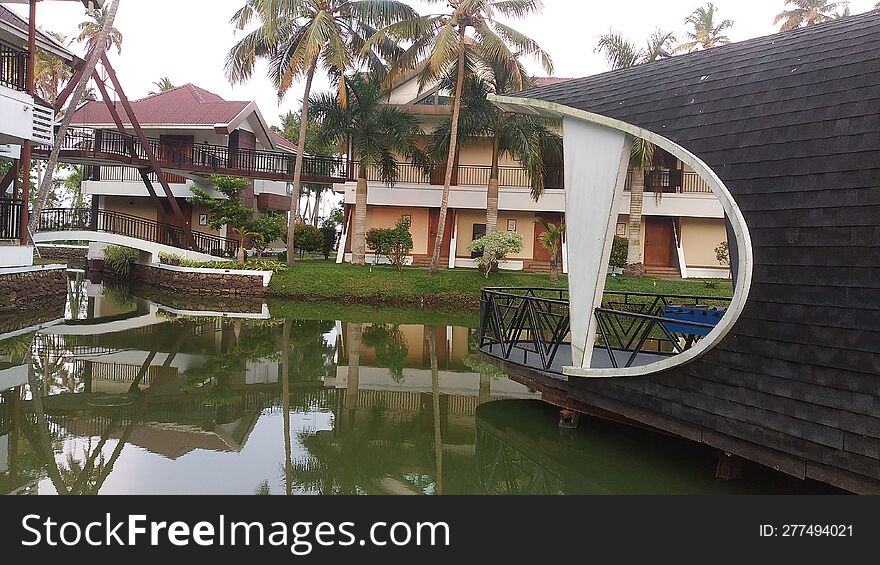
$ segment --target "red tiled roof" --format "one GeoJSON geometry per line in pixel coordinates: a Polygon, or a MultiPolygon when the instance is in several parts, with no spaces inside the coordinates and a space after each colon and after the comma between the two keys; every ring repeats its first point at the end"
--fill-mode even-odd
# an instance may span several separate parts
{"type": "Polygon", "coordinates": [[[289,150],[295,153],[298,149],[298,146],[280,135],[274,131],[270,130],[270,135],[274,144],[278,147],[289,150]]]}
{"type": "MultiPolygon", "coordinates": [[[[251,103],[239,101],[226,101],[217,95],[191,84],[187,84],[168,91],[130,102],[135,114],[142,125],[205,125],[228,124],[251,103]]],[[[113,119],[108,109],[103,101],[90,101],[76,111],[73,118],[73,125],[113,125],[113,119]]],[[[120,113],[126,124],[125,113],[120,107],[120,113]]]]}
{"type": "Polygon", "coordinates": [[[537,86],[541,87],[564,83],[575,79],[574,78],[552,77],[537,77],[536,80],[537,86]]]}

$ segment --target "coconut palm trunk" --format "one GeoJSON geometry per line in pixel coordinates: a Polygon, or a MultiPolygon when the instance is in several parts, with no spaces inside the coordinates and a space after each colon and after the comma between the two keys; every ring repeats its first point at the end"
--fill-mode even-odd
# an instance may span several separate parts
{"type": "Polygon", "coordinates": [[[290,393],[289,372],[290,350],[290,337],[292,324],[292,320],[285,320],[283,325],[282,346],[282,367],[281,371],[282,391],[282,407],[284,439],[285,459],[285,492],[289,497],[292,493],[293,468],[292,461],[291,428],[290,409],[290,393]]]}
{"type": "Polygon", "coordinates": [[[497,230],[497,226],[499,207],[499,171],[500,149],[500,140],[497,130],[493,142],[493,149],[491,169],[488,184],[486,224],[486,235],[490,235],[497,230]]]}
{"type": "Polygon", "coordinates": [[[352,242],[352,264],[359,265],[363,265],[367,262],[365,256],[366,250],[366,244],[365,240],[366,232],[366,223],[368,192],[368,182],[366,178],[366,167],[364,163],[359,164],[359,172],[357,181],[354,226],[354,238],[352,242]]]}
{"type": "Polygon", "coordinates": [[[59,130],[56,135],[56,140],[46,164],[46,172],[41,181],[30,220],[30,231],[34,232],[42,210],[44,208],[53,183],[53,173],[59,161],[61,148],[72,121],[74,110],[84,94],[98,62],[105,53],[108,47],[108,40],[121,0],[115,0],[109,8],[103,27],[95,42],[95,46],[86,61],[84,70],[70,98],[69,110],[65,113],[59,130]]]}
{"type": "Polygon", "coordinates": [[[643,207],[645,184],[645,178],[644,171],[638,169],[633,172],[631,186],[631,201],[629,213],[628,240],[627,264],[624,272],[628,276],[644,276],[644,268],[641,236],[643,213],[643,207]]]}
{"type": "Polygon", "coordinates": [[[287,264],[292,268],[295,264],[295,230],[298,220],[301,191],[301,181],[304,159],[304,155],[307,137],[307,130],[309,106],[312,85],[318,62],[316,57],[311,63],[307,74],[302,104],[301,123],[297,153],[295,164],[288,226],[287,249],[287,264]]]}
{"type": "Polygon", "coordinates": [[[550,278],[551,282],[557,282],[559,278],[559,263],[558,258],[559,254],[559,250],[557,248],[551,256],[550,261],[550,278]]]}
{"type": "Polygon", "coordinates": [[[453,112],[451,122],[451,132],[446,174],[442,196],[437,233],[431,262],[430,273],[435,274],[439,271],[442,242],[445,236],[445,228],[448,211],[448,204],[458,145],[459,123],[465,74],[465,31],[463,27],[460,32],[460,42],[455,96],[453,102],[453,112]]]}

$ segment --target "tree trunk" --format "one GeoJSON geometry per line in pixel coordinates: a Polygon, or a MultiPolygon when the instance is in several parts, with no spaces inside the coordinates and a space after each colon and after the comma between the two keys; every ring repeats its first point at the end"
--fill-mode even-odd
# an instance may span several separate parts
{"type": "Polygon", "coordinates": [[[644,276],[644,270],[641,241],[642,215],[645,183],[643,170],[636,170],[632,176],[631,189],[631,201],[629,213],[627,264],[624,273],[628,276],[644,276]]]}
{"type": "Polygon", "coordinates": [[[316,190],[315,194],[315,198],[314,207],[312,213],[312,224],[317,228],[320,214],[320,207],[323,191],[324,190],[316,190]]]}
{"type": "Polygon", "coordinates": [[[451,124],[450,142],[446,173],[442,195],[438,226],[432,258],[430,272],[435,275],[439,270],[441,250],[445,232],[445,227],[448,210],[448,204],[457,151],[459,126],[459,118],[460,118],[465,68],[465,46],[464,27],[460,32],[460,46],[458,58],[458,72],[451,124]]]}
{"type": "Polygon", "coordinates": [[[431,326],[426,326],[432,381],[432,404],[434,435],[435,461],[435,494],[439,495],[443,495],[443,455],[442,432],[442,424],[440,410],[440,393],[439,370],[436,346],[436,341],[435,328],[431,326]]]}
{"type": "Polygon", "coordinates": [[[352,245],[352,264],[359,265],[363,265],[367,262],[365,258],[366,248],[365,238],[366,230],[367,200],[368,194],[368,183],[364,175],[360,174],[357,182],[354,225],[352,245]]]}
{"type": "Polygon", "coordinates": [[[293,478],[292,457],[290,407],[289,359],[290,357],[290,337],[292,324],[292,320],[285,320],[283,324],[282,345],[282,358],[281,377],[282,387],[282,406],[284,438],[285,460],[285,487],[286,495],[290,496],[292,493],[292,482],[293,478]]]}
{"type": "Polygon", "coordinates": [[[287,264],[291,267],[295,265],[295,259],[294,254],[295,250],[294,239],[295,229],[298,219],[302,174],[306,142],[310,93],[317,65],[317,59],[314,59],[308,71],[303,98],[300,130],[299,135],[298,149],[295,164],[288,229],[287,248],[287,264]]]}
{"type": "Polygon", "coordinates": [[[550,263],[550,280],[554,283],[558,281],[559,277],[558,258],[559,252],[558,250],[551,256],[550,263]]]}
{"type": "Polygon", "coordinates": [[[75,109],[81,100],[98,62],[106,51],[108,37],[118,10],[120,0],[115,0],[108,10],[108,14],[95,45],[95,49],[89,54],[84,71],[70,98],[71,101],[64,116],[48,161],[46,165],[46,173],[40,184],[38,194],[33,206],[33,214],[30,220],[32,233],[36,228],[36,223],[45,204],[52,186],[54,170],[59,160],[61,147],[71,123],[75,109]]]}
{"type": "Polygon", "coordinates": [[[496,132],[493,144],[492,162],[488,187],[487,201],[486,222],[486,236],[493,234],[497,229],[499,197],[499,169],[500,147],[500,141],[496,132]]]}

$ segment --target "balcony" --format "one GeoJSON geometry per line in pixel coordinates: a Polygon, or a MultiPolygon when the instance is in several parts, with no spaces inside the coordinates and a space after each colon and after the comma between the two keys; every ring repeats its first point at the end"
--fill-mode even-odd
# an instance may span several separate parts
{"type": "MultiPolygon", "coordinates": [[[[399,163],[397,184],[429,185],[440,186],[444,185],[446,170],[446,165],[433,165],[428,170],[410,163],[399,163]]],[[[484,187],[488,186],[491,170],[491,166],[479,165],[459,165],[453,169],[452,186],[473,187],[484,187]]],[[[521,167],[499,167],[499,186],[510,188],[531,188],[531,176],[527,170],[521,167]]],[[[549,167],[545,174],[545,188],[550,189],[564,189],[564,176],[562,166],[558,165],[549,167]]],[[[381,170],[378,166],[368,165],[366,169],[366,179],[370,182],[384,182],[382,177],[381,170]]],[[[359,162],[353,161],[348,163],[348,176],[351,181],[357,180],[360,166],[359,162]]]]}
{"type": "Polygon", "coordinates": [[[6,43],[0,42],[0,85],[18,91],[26,91],[27,87],[26,78],[28,53],[6,43]]]}
{"type": "MultiPolygon", "coordinates": [[[[645,192],[653,193],[692,194],[712,194],[711,188],[697,173],[671,169],[664,169],[652,171],[644,171],[645,183],[645,192]]],[[[632,170],[628,173],[625,185],[625,191],[630,191],[634,177],[639,171],[632,170]]]]}

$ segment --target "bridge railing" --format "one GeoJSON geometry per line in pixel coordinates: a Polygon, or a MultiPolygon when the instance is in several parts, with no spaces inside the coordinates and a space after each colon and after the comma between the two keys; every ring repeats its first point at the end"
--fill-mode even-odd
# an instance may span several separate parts
{"type": "MultiPolygon", "coordinates": [[[[149,220],[139,217],[118,212],[101,210],[94,212],[90,209],[82,208],[56,208],[42,210],[36,229],[41,232],[54,231],[71,231],[75,230],[104,232],[127,236],[142,240],[184,249],[188,247],[185,242],[183,229],[178,226],[149,220]]],[[[193,231],[192,236],[195,250],[213,255],[229,257],[235,256],[240,246],[239,240],[193,231]]]]}
{"type": "MultiPolygon", "coordinates": [[[[601,306],[594,311],[597,322],[596,348],[604,350],[608,357],[607,363],[614,368],[631,367],[659,357],[677,355],[693,347],[719,323],[731,301],[729,297],[619,292],[605,292],[601,306]]],[[[481,301],[480,350],[493,357],[550,372],[561,373],[560,351],[569,350],[571,343],[571,316],[567,290],[535,288],[483,289],[481,301]]]]}

